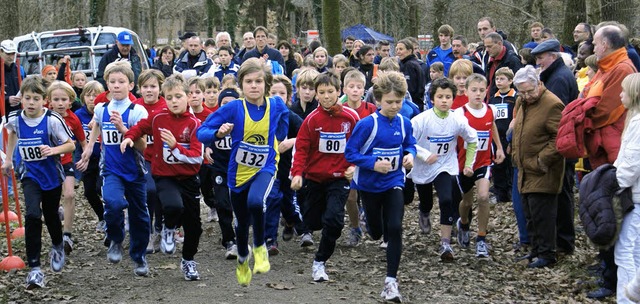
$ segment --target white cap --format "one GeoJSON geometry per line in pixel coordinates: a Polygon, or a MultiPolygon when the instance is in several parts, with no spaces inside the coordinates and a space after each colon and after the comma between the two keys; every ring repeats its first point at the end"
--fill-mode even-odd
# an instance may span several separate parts
{"type": "Polygon", "coordinates": [[[0,47],[4,53],[16,53],[17,51],[15,43],[11,40],[4,40],[3,42],[2,40],[0,47]]]}

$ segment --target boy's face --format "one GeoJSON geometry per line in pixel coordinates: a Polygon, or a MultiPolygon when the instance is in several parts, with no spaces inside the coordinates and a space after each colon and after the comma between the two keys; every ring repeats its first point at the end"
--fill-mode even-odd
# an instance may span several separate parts
{"type": "Polygon", "coordinates": [[[289,104],[289,101],[287,97],[287,91],[285,85],[282,83],[275,83],[271,86],[269,94],[271,96],[277,96],[281,97],[284,102],[285,100],[285,103],[289,104]]]}
{"type": "Polygon", "coordinates": [[[446,49],[450,47],[451,40],[451,36],[446,35],[441,33],[438,37],[439,37],[440,45],[441,47],[446,49]]]}
{"type": "Polygon", "coordinates": [[[196,84],[192,84],[194,85],[189,86],[189,95],[188,97],[189,101],[189,105],[193,108],[200,108],[202,105],[203,100],[204,96],[202,91],[200,89],[196,84]]]}
{"type": "Polygon", "coordinates": [[[356,102],[362,100],[362,97],[364,93],[364,84],[359,81],[352,81],[354,80],[347,82],[347,86],[343,88],[344,93],[348,96],[348,100],[352,102],[356,102]]]}
{"type": "Polygon", "coordinates": [[[299,85],[297,89],[297,93],[299,97],[301,102],[303,102],[307,103],[311,102],[316,94],[315,90],[314,90],[313,86],[308,85],[304,84],[306,85],[299,85]]]}
{"type": "Polygon", "coordinates": [[[453,98],[454,98],[452,90],[449,88],[445,88],[445,89],[438,87],[434,95],[433,101],[434,103],[434,107],[443,112],[445,112],[449,111],[453,103],[453,98]]]}
{"type": "Polygon", "coordinates": [[[502,91],[510,89],[512,82],[513,81],[503,75],[499,75],[495,77],[496,85],[497,88],[502,91]]]}
{"type": "Polygon", "coordinates": [[[207,106],[212,107],[216,105],[218,100],[219,91],[215,88],[207,88],[204,93],[204,98],[207,105],[207,106]]]}
{"type": "Polygon", "coordinates": [[[157,79],[155,78],[151,78],[144,83],[143,83],[140,89],[140,94],[142,95],[143,99],[146,104],[154,104],[158,101],[158,97],[160,92],[160,87],[157,79]]]}
{"type": "Polygon", "coordinates": [[[335,63],[334,68],[335,74],[339,77],[344,69],[346,69],[346,63],[341,62],[336,64],[335,63]]]}
{"type": "Polygon", "coordinates": [[[437,71],[433,69],[430,69],[430,77],[432,81],[439,78],[443,77],[443,71],[437,71]]]}
{"type": "Polygon", "coordinates": [[[400,110],[401,110],[404,97],[404,93],[399,95],[395,92],[392,91],[383,95],[379,103],[381,108],[380,113],[385,116],[391,118],[395,117],[400,110]]]}
{"type": "Polygon", "coordinates": [[[170,112],[177,115],[185,113],[187,109],[187,105],[189,104],[189,98],[185,92],[179,88],[176,87],[164,92],[167,106],[170,112]]]}
{"type": "Polygon", "coordinates": [[[258,102],[265,97],[265,93],[266,87],[265,80],[265,76],[264,72],[253,72],[255,73],[250,73],[243,77],[242,82],[242,89],[246,100],[252,102],[258,102]]]}
{"type": "Polygon", "coordinates": [[[21,103],[23,110],[26,116],[30,118],[35,118],[41,116],[44,103],[44,96],[40,95],[40,94],[27,91],[22,93],[21,103]]]}
{"type": "Polygon", "coordinates": [[[92,92],[86,92],[84,95],[84,102],[87,107],[87,109],[92,112],[95,106],[95,101],[97,95],[99,95],[95,92],[91,91],[92,92]]]}
{"type": "Polygon", "coordinates": [[[124,74],[119,72],[116,72],[109,74],[107,85],[112,98],[116,100],[123,100],[128,98],[129,93],[134,87],[134,83],[129,81],[128,77],[124,74]]]}
{"type": "Polygon", "coordinates": [[[215,54],[216,56],[216,49],[213,47],[208,47],[206,50],[206,54],[207,58],[212,59],[215,54]]]}
{"type": "Polygon", "coordinates": [[[83,74],[76,74],[73,80],[73,85],[74,87],[82,89],[86,83],[87,79],[85,75],[83,74]]]}
{"type": "Polygon", "coordinates": [[[465,87],[466,83],[467,75],[457,74],[459,75],[455,75],[453,79],[458,91],[458,95],[464,95],[465,93],[465,87]]]}
{"type": "Polygon", "coordinates": [[[218,56],[221,64],[224,66],[229,66],[231,61],[231,56],[227,50],[222,50],[218,52],[218,56]]]}
{"type": "Polygon", "coordinates": [[[471,104],[477,106],[483,103],[486,97],[486,94],[487,84],[482,81],[472,81],[466,89],[466,94],[468,95],[469,101],[471,104]]]}
{"type": "Polygon", "coordinates": [[[320,104],[324,109],[328,109],[337,103],[339,95],[339,90],[334,87],[335,86],[324,84],[320,84],[317,89],[317,99],[320,104]]]}
{"type": "Polygon", "coordinates": [[[66,117],[66,112],[69,107],[71,103],[70,99],[68,95],[64,90],[60,89],[55,89],[50,93],[49,108],[52,110],[66,117]]]}

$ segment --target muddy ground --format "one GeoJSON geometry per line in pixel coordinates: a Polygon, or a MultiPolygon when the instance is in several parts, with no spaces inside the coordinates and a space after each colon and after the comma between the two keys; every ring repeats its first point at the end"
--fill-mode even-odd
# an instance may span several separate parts
{"type": "MultiPolygon", "coordinates": [[[[347,248],[342,237],[335,253],[326,266],[331,281],[322,283],[314,283],[311,278],[311,266],[315,249],[302,249],[296,241],[286,242],[280,241],[280,255],[270,257],[271,271],[266,274],[255,275],[249,287],[239,287],[235,277],[235,261],[224,259],[224,250],[219,244],[220,233],[218,223],[205,223],[207,207],[202,207],[203,233],[196,260],[202,280],[194,282],[185,281],[180,270],[180,246],[174,255],[154,254],[148,255],[151,276],[143,278],[133,276],[133,262],[126,255],[118,265],[109,264],[106,258],[106,249],[102,244],[103,234],[95,232],[96,219],[82,195],[82,186],[77,191],[77,209],[74,251],[67,258],[67,264],[61,273],[53,273],[48,266],[49,239],[45,228],[43,240],[43,258],[46,288],[27,291],[24,284],[27,269],[0,274],[0,303],[215,303],[371,303],[382,302],[380,295],[385,275],[385,252],[378,247],[379,243],[368,238],[356,248],[347,248]]],[[[517,240],[517,229],[511,205],[502,203],[491,206],[490,234],[487,239],[492,247],[491,259],[476,259],[474,249],[462,250],[454,243],[456,262],[447,264],[440,262],[438,252],[439,232],[437,203],[432,213],[433,231],[430,235],[420,234],[417,222],[417,200],[405,212],[403,241],[404,247],[398,278],[401,292],[406,303],[599,303],[586,298],[586,292],[595,288],[595,279],[588,274],[586,267],[595,263],[596,249],[588,243],[576,219],[578,234],[575,254],[561,258],[555,268],[535,270],[526,269],[525,264],[515,262],[512,246],[517,240]]],[[[16,240],[14,244],[14,253],[25,259],[24,240],[16,240]]],[[[1,235],[3,256],[7,256],[3,225],[1,235]]],[[[320,233],[313,235],[317,245],[320,233]]],[[[616,302],[614,296],[604,303],[616,302]]]]}

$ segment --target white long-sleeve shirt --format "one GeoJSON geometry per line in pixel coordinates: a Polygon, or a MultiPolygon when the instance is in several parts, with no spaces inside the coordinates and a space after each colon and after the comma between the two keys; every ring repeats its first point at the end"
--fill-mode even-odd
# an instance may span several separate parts
{"type": "Polygon", "coordinates": [[[640,204],[640,166],[637,165],[640,163],[640,112],[628,120],[626,128],[622,134],[621,145],[617,158],[613,165],[617,168],[616,175],[618,183],[621,188],[632,187],[632,199],[635,204],[640,204]]]}

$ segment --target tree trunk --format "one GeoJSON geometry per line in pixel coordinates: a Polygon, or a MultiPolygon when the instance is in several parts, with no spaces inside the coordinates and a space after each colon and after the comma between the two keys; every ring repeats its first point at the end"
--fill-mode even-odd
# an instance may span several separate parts
{"type": "MultiPolygon", "coordinates": [[[[418,36],[419,28],[419,20],[418,13],[419,9],[418,2],[417,0],[409,0],[408,3],[409,8],[408,12],[409,16],[408,15],[409,24],[408,28],[409,30],[408,35],[412,37],[416,37],[418,36]]],[[[446,5],[446,7],[444,13],[448,8],[448,1],[446,5]]]]}
{"type": "Polygon", "coordinates": [[[140,33],[140,24],[139,19],[140,21],[139,11],[139,7],[138,0],[131,0],[130,20],[131,26],[131,30],[136,33],[140,33]]]}
{"type": "Polygon", "coordinates": [[[149,8],[150,7],[148,12],[149,16],[149,27],[150,44],[154,46],[157,42],[157,29],[156,31],[157,21],[156,17],[157,9],[157,4],[156,0],[150,0],[149,4],[149,8]]]}
{"type": "MultiPolygon", "coordinates": [[[[321,36],[321,41],[326,41],[326,37],[323,28],[323,13],[322,8],[323,4],[323,0],[313,0],[312,3],[312,10],[316,23],[316,27],[319,32],[321,36]]],[[[339,23],[339,17],[338,19],[334,19],[334,23],[335,22],[339,23]]]]}
{"type": "Polygon", "coordinates": [[[103,25],[107,23],[105,19],[105,13],[107,10],[107,0],[90,0],[90,12],[89,25],[94,26],[103,25]]]}
{"type": "Polygon", "coordinates": [[[336,21],[340,19],[340,0],[322,0],[322,20],[324,32],[324,40],[327,50],[329,54],[339,54],[341,51],[340,23],[336,21]]]}
{"type": "Polygon", "coordinates": [[[564,5],[564,10],[563,25],[562,32],[558,33],[557,37],[561,41],[568,43],[573,44],[573,31],[578,23],[587,21],[586,8],[586,4],[585,0],[565,0],[564,5]]]}
{"type": "Polygon", "coordinates": [[[255,0],[253,6],[250,7],[250,14],[254,16],[255,24],[255,26],[262,26],[267,27],[267,18],[266,14],[267,10],[267,4],[265,0],[255,0]]]}
{"type": "Polygon", "coordinates": [[[238,11],[240,4],[240,0],[227,0],[227,8],[224,14],[224,25],[225,30],[229,33],[231,37],[231,41],[234,41],[235,37],[236,30],[238,17],[238,11]]]}
{"type": "Polygon", "coordinates": [[[219,14],[217,5],[214,0],[206,0],[206,4],[207,22],[206,26],[207,28],[207,36],[209,37],[213,37],[214,27],[216,16],[219,14]]]}
{"type": "Polygon", "coordinates": [[[633,9],[634,5],[633,0],[602,0],[601,3],[602,17],[603,21],[611,21],[613,20],[625,25],[628,27],[633,25],[633,17],[634,13],[637,13],[637,7],[633,9]]]}
{"type": "Polygon", "coordinates": [[[600,0],[586,0],[586,2],[587,22],[591,24],[597,24],[603,20],[602,17],[602,13],[600,0]]]}
{"type": "Polygon", "coordinates": [[[443,21],[447,14],[448,9],[449,5],[449,0],[435,0],[433,6],[434,23],[433,25],[432,36],[433,34],[434,47],[440,44],[439,39],[435,42],[438,35],[438,30],[440,26],[444,24],[443,21]]]}
{"type": "Polygon", "coordinates": [[[0,23],[0,40],[8,39],[12,39],[20,34],[19,27],[20,13],[19,15],[18,1],[14,0],[0,0],[0,7],[2,7],[2,10],[0,10],[0,20],[3,20],[0,23]]]}

